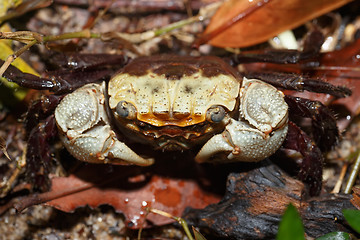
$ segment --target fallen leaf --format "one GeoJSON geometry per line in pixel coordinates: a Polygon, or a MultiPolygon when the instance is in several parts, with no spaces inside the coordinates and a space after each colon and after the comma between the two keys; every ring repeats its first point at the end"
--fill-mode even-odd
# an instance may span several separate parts
{"type": "Polygon", "coordinates": [[[257,44],[267,40],[286,30],[292,29],[299,26],[308,21],[321,15],[337,8],[353,0],[330,0],[326,1],[320,0],[309,1],[297,0],[290,0],[286,1],[276,0],[256,0],[252,1],[244,0],[231,0],[225,2],[212,18],[210,23],[196,45],[202,44],[208,41],[212,45],[219,47],[245,47],[257,44]]]}
{"type": "MultiPolygon", "coordinates": [[[[215,187],[211,185],[205,187],[201,182],[201,174],[196,174],[190,177],[185,173],[178,172],[175,166],[174,173],[170,173],[172,170],[165,172],[159,170],[162,166],[155,166],[147,168],[135,166],[117,166],[89,164],[81,168],[67,177],[56,177],[52,178],[52,186],[50,191],[28,197],[16,203],[14,207],[19,210],[35,204],[44,203],[66,212],[71,212],[80,207],[85,206],[89,206],[94,208],[100,205],[107,204],[113,206],[115,210],[124,214],[126,218],[127,227],[134,228],[157,226],[173,222],[175,220],[155,214],[146,215],[146,208],[149,207],[161,210],[169,213],[175,216],[181,216],[186,207],[199,208],[203,208],[210,204],[220,201],[220,194],[214,191],[215,187]]],[[[225,178],[223,182],[225,185],[225,178]]]]}

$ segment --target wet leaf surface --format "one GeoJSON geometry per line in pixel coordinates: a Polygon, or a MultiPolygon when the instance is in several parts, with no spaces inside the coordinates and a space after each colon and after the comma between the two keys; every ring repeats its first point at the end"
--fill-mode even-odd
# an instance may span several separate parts
{"type": "MultiPolygon", "coordinates": [[[[159,215],[151,214],[147,216],[145,208],[149,207],[165,211],[175,216],[180,216],[186,207],[201,208],[220,200],[219,183],[211,181],[215,180],[206,175],[214,172],[214,169],[207,170],[197,165],[183,166],[175,169],[171,166],[165,173],[163,166],[159,166],[159,164],[149,168],[145,168],[132,166],[88,165],[83,166],[67,177],[54,177],[51,182],[52,186],[49,192],[38,194],[22,200],[20,203],[16,203],[15,207],[19,210],[34,204],[44,202],[48,205],[67,212],[72,212],[76,209],[83,206],[89,206],[94,208],[106,204],[112,206],[115,210],[124,214],[127,220],[127,227],[132,228],[159,226],[173,222],[173,220],[159,215]]],[[[215,178],[221,181],[221,174],[215,178]]]]}

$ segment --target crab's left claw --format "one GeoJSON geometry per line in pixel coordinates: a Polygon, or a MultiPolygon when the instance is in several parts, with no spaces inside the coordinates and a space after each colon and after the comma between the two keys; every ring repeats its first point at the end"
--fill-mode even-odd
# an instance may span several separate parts
{"type": "Polygon", "coordinates": [[[100,84],[88,84],[65,96],[58,106],[55,111],[55,117],[59,130],[60,137],[64,145],[71,154],[79,160],[87,162],[98,163],[121,164],[133,164],[143,166],[148,166],[154,163],[154,159],[141,157],[117,138],[115,132],[111,129],[109,120],[106,113],[105,102],[105,83],[100,84]]]}
{"type": "Polygon", "coordinates": [[[202,148],[196,156],[197,162],[214,161],[246,161],[250,162],[259,161],[273,154],[282,144],[286,137],[288,126],[288,107],[284,99],[284,94],[270,85],[255,79],[248,79],[244,78],[242,86],[240,90],[240,116],[238,121],[228,117],[223,121],[228,121],[224,131],[220,134],[213,136],[202,148]],[[222,157],[225,153],[226,157],[222,157]]]}
{"type": "Polygon", "coordinates": [[[198,162],[223,161],[233,162],[240,161],[245,162],[243,161],[252,162],[259,161],[273,154],[282,144],[286,136],[288,127],[286,123],[283,128],[275,130],[270,134],[266,135],[262,132],[248,124],[244,122],[241,122],[231,119],[224,132],[213,137],[205,144],[195,158],[198,162]],[[221,157],[224,153],[227,157],[221,157]]]}

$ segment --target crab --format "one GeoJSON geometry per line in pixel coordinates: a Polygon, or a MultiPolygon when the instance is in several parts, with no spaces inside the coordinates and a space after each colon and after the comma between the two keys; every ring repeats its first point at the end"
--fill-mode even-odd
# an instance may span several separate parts
{"type": "Polygon", "coordinates": [[[156,149],[167,151],[178,151],[191,149],[195,145],[204,145],[194,159],[203,162],[211,160],[220,153],[226,153],[227,156],[221,159],[227,161],[259,161],[271,155],[280,147],[286,136],[287,131],[288,109],[283,93],[272,86],[256,79],[243,78],[222,60],[216,57],[164,56],[137,58],[112,77],[107,86],[104,82],[98,84],[90,83],[65,96],[55,111],[55,117],[62,142],[70,153],[78,159],[86,162],[118,164],[128,163],[147,166],[153,164],[154,159],[141,157],[119,140],[111,126],[112,119],[123,135],[153,146],[156,149]]]}
{"type": "MultiPolygon", "coordinates": [[[[351,94],[347,88],[334,86],[325,82],[296,78],[292,75],[281,75],[252,77],[238,71],[229,64],[218,57],[207,56],[199,57],[164,55],[137,58],[131,61],[125,56],[102,56],[98,59],[104,59],[102,64],[119,66],[115,71],[104,68],[95,59],[96,64],[79,66],[66,73],[59,71],[50,72],[47,77],[41,78],[23,73],[12,67],[4,76],[11,81],[16,82],[23,86],[38,89],[50,89],[56,93],[36,102],[30,107],[27,119],[27,128],[29,132],[29,143],[40,140],[44,143],[54,136],[54,132],[48,129],[57,129],[61,140],[68,151],[79,160],[92,163],[129,164],[148,166],[154,163],[155,159],[150,156],[143,156],[127,145],[127,142],[136,142],[160,151],[196,151],[195,160],[199,162],[256,162],[271,156],[282,146],[300,151],[304,156],[303,171],[304,179],[310,182],[316,178],[313,192],[318,192],[321,184],[321,173],[322,157],[320,151],[309,137],[289,120],[289,110],[298,115],[309,117],[316,112],[320,117],[313,118],[318,130],[325,132],[329,131],[327,142],[334,142],[338,136],[335,119],[328,109],[320,103],[287,96],[266,81],[282,87],[291,87],[299,90],[310,89],[328,93],[341,97],[351,94]],[[36,123],[45,118],[41,127],[36,123]],[[100,81],[111,75],[110,81],[100,81]],[[313,174],[308,174],[309,168],[314,168],[313,174]],[[315,161],[314,167],[310,167],[311,161],[315,161]],[[79,75],[83,80],[78,82],[79,75]]],[[[30,147],[26,156],[34,161],[35,156],[47,157],[30,147]]],[[[71,57],[64,60],[65,64],[76,65],[82,61],[71,57]]],[[[233,58],[237,61],[241,58],[233,58]]]]}

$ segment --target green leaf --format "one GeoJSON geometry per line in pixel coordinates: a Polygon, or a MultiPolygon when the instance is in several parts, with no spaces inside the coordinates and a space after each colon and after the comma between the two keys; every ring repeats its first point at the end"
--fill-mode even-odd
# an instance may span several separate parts
{"type": "Polygon", "coordinates": [[[357,238],[352,238],[354,237],[350,234],[345,232],[332,232],[315,239],[318,240],[352,240],[357,238]]]}
{"type": "Polygon", "coordinates": [[[343,209],[343,214],[346,220],[349,224],[356,232],[360,233],[360,212],[359,210],[349,209],[343,209]]]}
{"type": "Polygon", "coordinates": [[[0,1],[0,17],[5,15],[7,12],[9,8],[13,8],[19,5],[22,1],[16,0],[4,0],[0,1]]]}
{"type": "Polygon", "coordinates": [[[196,228],[192,227],[193,232],[194,234],[195,240],[206,240],[206,239],[196,228]]]}
{"type": "Polygon", "coordinates": [[[279,240],[305,240],[305,235],[304,230],[300,216],[296,208],[291,204],[290,203],[285,211],[285,212],[279,225],[279,228],[278,233],[276,239],[279,240]]]}

